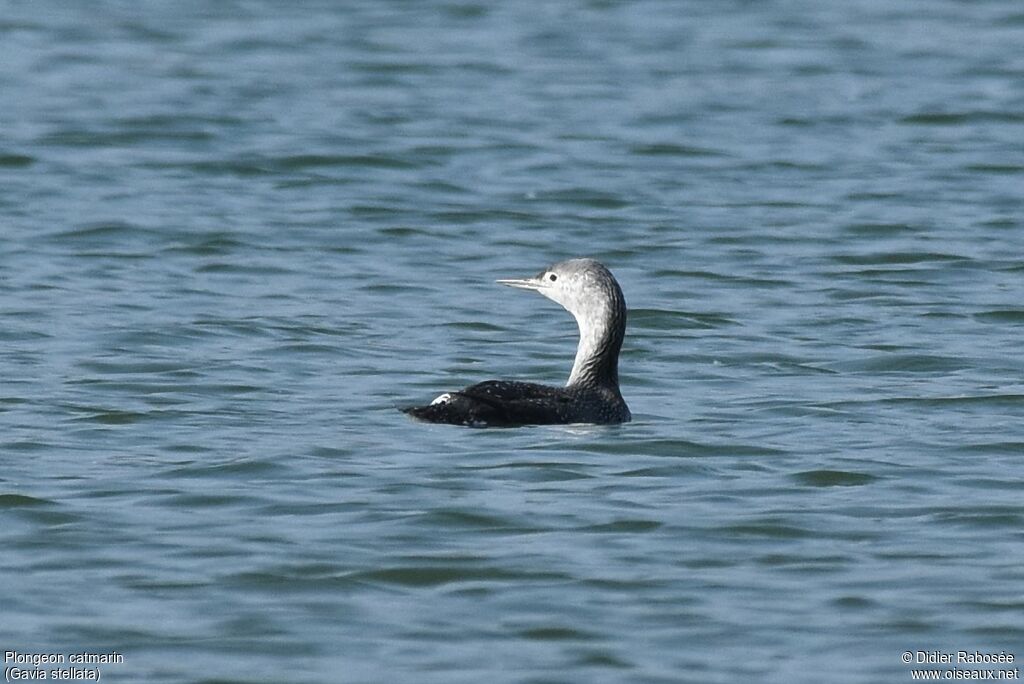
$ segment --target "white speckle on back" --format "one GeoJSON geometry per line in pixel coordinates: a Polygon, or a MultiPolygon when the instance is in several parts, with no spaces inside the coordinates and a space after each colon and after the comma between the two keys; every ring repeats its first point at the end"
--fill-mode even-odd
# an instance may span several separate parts
{"type": "Polygon", "coordinates": [[[442,394],[433,400],[429,405],[435,405],[447,403],[451,400],[451,394],[446,392],[442,394]]]}

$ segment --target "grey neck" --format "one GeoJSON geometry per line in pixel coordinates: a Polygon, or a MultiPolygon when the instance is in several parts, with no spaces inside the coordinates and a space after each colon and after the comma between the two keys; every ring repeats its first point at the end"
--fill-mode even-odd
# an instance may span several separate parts
{"type": "Polygon", "coordinates": [[[610,388],[618,392],[618,359],[625,333],[626,319],[626,308],[620,292],[616,292],[611,298],[595,303],[578,312],[573,312],[579,328],[580,337],[573,367],[566,386],[589,385],[610,388]]]}

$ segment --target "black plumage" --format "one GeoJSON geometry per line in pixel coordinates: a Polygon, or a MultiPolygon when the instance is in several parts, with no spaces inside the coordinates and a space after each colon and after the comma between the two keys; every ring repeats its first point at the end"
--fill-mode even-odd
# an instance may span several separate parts
{"type": "Polygon", "coordinates": [[[533,278],[497,281],[510,286],[534,290],[559,303],[575,316],[580,330],[580,340],[573,368],[566,387],[556,387],[532,383],[502,380],[485,381],[458,391],[443,394],[428,405],[401,409],[406,413],[423,421],[480,427],[507,427],[525,425],[584,423],[605,424],[628,422],[631,418],[630,412],[620,393],[618,381],[618,358],[625,332],[626,308],[621,289],[611,273],[601,264],[591,259],[573,259],[554,265],[533,278]]]}
{"type": "Polygon", "coordinates": [[[587,385],[556,387],[533,383],[499,380],[490,380],[441,396],[442,400],[426,406],[402,409],[409,415],[428,422],[464,425],[479,427],[506,427],[526,425],[588,423],[618,423],[630,420],[629,410],[619,394],[609,389],[587,385]]]}

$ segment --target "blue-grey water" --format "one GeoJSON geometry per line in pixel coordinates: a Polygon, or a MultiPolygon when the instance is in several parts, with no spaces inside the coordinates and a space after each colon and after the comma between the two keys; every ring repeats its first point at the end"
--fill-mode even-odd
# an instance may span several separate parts
{"type": "Polygon", "coordinates": [[[911,682],[904,650],[1024,653],[1024,13],[1020,1],[623,1],[71,2],[4,2],[0,27],[0,650],[24,653],[121,653],[125,662],[99,667],[109,682],[911,682]],[[564,383],[576,344],[572,317],[544,298],[493,284],[582,254],[603,260],[619,277],[631,309],[620,373],[635,421],[620,427],[564,426],[485,431],[414,423],[395,409],[489,377],[564,383]]]}

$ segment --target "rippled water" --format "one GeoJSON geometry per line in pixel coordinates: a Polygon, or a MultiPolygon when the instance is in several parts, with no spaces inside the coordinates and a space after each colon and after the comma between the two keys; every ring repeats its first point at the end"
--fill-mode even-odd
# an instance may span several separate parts
{"type": "Polygon", "coordinates": [[[0,541],[0,649],[24,652],[122,652],[125,663],[101,666],[104,680],[162,682],[824,682],[911,681],[903,650],[1024,651],[1024,360],[1024,10],[1018,2],[560,2],[130,3],[87,3],[8,3],[0,16],[0,541]],[[577,254],[598,257],[618,274],[632,311],[621,375],[635,421],[625,426],[475,430],[415,424],[394,409],[491,376],[562,383],[575,350],[572,319],[549,301],[492,284],[577,254]]]}

